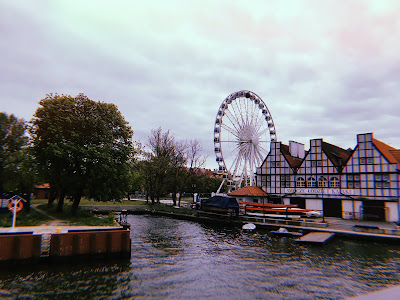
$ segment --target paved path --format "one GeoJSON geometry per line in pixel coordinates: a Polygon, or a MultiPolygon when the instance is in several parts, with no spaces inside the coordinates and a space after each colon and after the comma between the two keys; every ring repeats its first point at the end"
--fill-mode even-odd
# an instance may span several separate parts
{"type": "Polygon", "coordinates": [[[381,290],[367,294],[354,297],[347,299],[358,300],[398,300],[400,297],[400,285],[396,285],[383,290],[381,290]]]}
{"type": "Polygon", "coordinates": [[[394,223],[386,222],[373,221],[351,220],[345,220],[337,218],[333,218],[329,217],[324,219],[328,224],[328,228],[342,229],[345,230],[352,230],[354,225],[375,226],[376,226],[382,229],[397,229],[398,226],[394,223]]]}

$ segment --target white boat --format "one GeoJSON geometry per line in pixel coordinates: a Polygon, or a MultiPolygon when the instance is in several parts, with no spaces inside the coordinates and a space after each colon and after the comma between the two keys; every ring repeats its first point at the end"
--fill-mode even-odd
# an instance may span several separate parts
{"type": "Polygon", "coordinates": [[[255,229],[256,227],[256,225],[252,223],[246,223],[248,224],[244,224],[242,227],[243,230],[246,230],[251,231],[255,229]]]}
{"type": "Polygon", "coordinates": [[[282,227],[278,229],[280,230],[272,231],[270,232],[274,234],[274,235],[283,236],[292,236],[299,237],[303,236],[303,233],[299,232],[291,232],[289,231],[285,228],[282,227]]]}

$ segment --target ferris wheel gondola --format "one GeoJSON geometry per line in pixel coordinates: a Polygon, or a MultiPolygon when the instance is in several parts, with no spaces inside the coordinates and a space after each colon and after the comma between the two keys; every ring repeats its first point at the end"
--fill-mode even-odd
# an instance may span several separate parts
{"type": "Polygon", "coordinates": [[[276,132],[274,123],[271,115],[264,101],[256,94],[247,90],[243,90],[231,94],[224,99],[217,112],[214,128],[214,149],[218,166],[218,171],[228,183],[229,189],[237,189],[244,185],[255,185],[255,174],[256,168],[260,167],[268,152],[269,148],[268,144],[272,141],[276,141],[276,132]]]}

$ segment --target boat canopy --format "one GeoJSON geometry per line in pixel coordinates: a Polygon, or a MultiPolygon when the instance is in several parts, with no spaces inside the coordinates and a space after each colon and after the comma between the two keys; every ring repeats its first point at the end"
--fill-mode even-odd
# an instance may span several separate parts
{"type": "Polygon", "coordinates": [[[236,199],[237,198],[232,197],[217,195],[210,198],[201,200],[201,206],[202,208],[207,207],[214,207],[222,209],[232,209],[238,216],[239,210],[239,205],[236,199]]]}

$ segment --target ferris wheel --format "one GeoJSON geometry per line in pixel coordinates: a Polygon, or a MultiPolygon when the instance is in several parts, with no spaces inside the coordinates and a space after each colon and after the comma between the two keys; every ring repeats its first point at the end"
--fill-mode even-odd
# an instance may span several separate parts
{"type": "Polygon", "coordinates": [[[230,190],[239,188],[243,185],[255,185],[255,176],[256,168],[261,166],[269,150],[269,143],[276,140],[276,132],[274,123],[271,115],[266,105],[258,95],[250,91],[244,90],[228,95],[220,106],[217,113],[214,129],[214,148],[218,165],[218,173],[222,174],[227,183],[230,190]]]}

